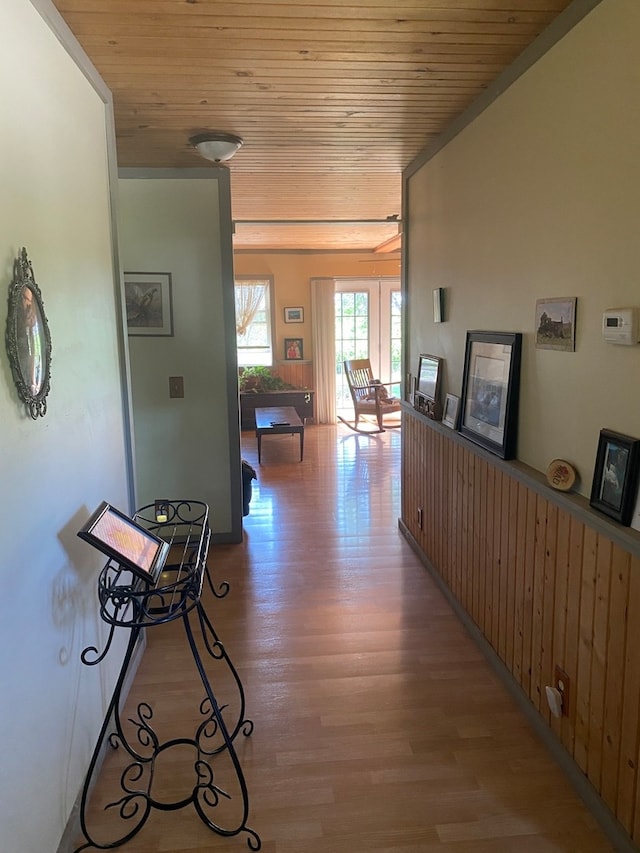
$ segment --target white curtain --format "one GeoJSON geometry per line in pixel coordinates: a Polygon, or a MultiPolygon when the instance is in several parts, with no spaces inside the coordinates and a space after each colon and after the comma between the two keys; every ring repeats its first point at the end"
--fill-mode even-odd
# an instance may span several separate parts
{"type": "Polygon", "coordinates": [[[245,335],[250,326],[263,299],[265,291],[265,284],[249,283],[244,282],[235,285],[236,323],[236,331],[239,336],[245,335]]]}
{"type": "Polygon", "coordinates": [[[313,338],[314,344],[313,353],[315,380],[315,406],[316,422],[332,424],[337,422],[336,413],[335,316],[335,283],[333,279],[311,279],[311,297],[313,338]]]}

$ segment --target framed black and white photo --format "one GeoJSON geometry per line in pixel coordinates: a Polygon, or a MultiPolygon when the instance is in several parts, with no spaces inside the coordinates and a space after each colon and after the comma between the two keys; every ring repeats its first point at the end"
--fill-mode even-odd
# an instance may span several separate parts
{"type": "Polygon", "coordinates": [[[630,525],[634,509],[638,488],[638,478],[640,467],[640,440],[606,429],[600,431],[590,501],[590,505],[626,526],[630,525]]]}
{"type": "Polygon", "coordinates": [[[124,272],[124,285],[127,319],[128,336],[173,336],[172,291],[171,273],[124,272]]]}
{"type": "Polygon", "coordinates": [[[304,323],[304,309],[301,307],[284,307],[284,323],[304,323]]]}
{"type": "Polygon", "coordinates": [[[514,458],[516,450],[520,370],[522,339],[521,333],[467,331],[459,431],[471,440],[504,459],[514,458]]]}

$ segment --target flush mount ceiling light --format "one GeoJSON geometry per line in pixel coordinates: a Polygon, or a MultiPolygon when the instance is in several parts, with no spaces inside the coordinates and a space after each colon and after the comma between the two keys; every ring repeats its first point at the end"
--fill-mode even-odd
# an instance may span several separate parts
{"type": "Polygon", "coordinates": [[[190,137],[189,141],[198,151],[200,155],[204,158],[217,163],[226,161],[232,158],[243,142],[241,138],[232,134],[213,131],[198,134],[194,136],[190,137]]]}

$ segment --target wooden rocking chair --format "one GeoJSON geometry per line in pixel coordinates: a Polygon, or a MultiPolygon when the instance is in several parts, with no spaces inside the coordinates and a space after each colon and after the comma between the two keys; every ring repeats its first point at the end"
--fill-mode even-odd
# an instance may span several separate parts
{"type": "MultiPolygon", "coordinates": [[[[355,424],[351,423],[338,415],[338,419],[355,431],[365,434],[370,434],[384,432],[383,419],[385,415],[401,411],[401,401],[397,398],[389,397],[386,388],[394,383],[381,383],[374,379],[369,358],[343,361],[344,371],[354,406],[355,424]],[[375,417],[378,428],[366,430],[357,428],[362,415],[375,417]]],[[[400,427],[400,423],[387,426],[400,427]]]]}

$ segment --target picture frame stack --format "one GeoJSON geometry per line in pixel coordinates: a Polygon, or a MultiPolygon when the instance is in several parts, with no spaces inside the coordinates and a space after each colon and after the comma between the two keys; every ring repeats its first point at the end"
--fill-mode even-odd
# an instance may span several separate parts
{"type": "Polygon", "coordinates": [[[444,407],[440,403],[444,358],[421,353],[413,391],[413,405],[416,411],[442,423],[446,427],[457,432],[503,459],[512,459],[516,452],[522,340],[521,332],[468,331],[466,335],[464,367],[461,397],[447,392],[444,407]]]}
{"type": "Polygon", "coordinates": [[[420,354],[418,373],[413,397],[415,409],[430,418],[436,420],[440,420],[442,416],[442,409],[440,401],[442,378],[442,369],[443,359],[434,355],[420,354]]]}

